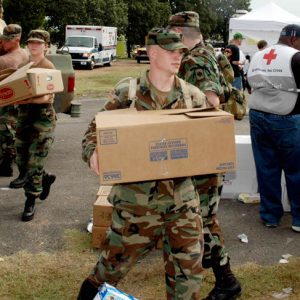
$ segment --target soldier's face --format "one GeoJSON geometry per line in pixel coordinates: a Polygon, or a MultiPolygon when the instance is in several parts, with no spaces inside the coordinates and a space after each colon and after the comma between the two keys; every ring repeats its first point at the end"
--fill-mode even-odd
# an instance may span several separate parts
{"type": "Polygon", "coordinates": [[[181,63],[183,53],[181,49],[177,50],[169,51],[159,47],[157,47],[157,54],[155,58],[155,64],[157,68],[171,75],[173,75],[177,74],[181,63]]]}
{"type": "Polygon", "coordinates": [[[2,48],[5,52],[9,52],[15,49],[15,48],[18,44],[18,40],[17,42],[16,39],[7,40],[3,39],[1,43],[2,44],[2,48]]]}
{"type": "Polygon", "coordinates": [[[30,53],[32,56],[37,55],[39,55],[44,54],[47,48],[47,45],[45,43],[37,41],[29,41],[27,44],[28,49],[30,53]]]}

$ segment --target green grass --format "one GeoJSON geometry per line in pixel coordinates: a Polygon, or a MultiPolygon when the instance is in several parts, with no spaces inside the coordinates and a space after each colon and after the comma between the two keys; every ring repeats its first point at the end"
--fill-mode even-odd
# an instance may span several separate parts
{"type": "MultiPolygon", "coordinates": [[[[26,252],[20,252],[14,255],[4,257],[0,264],[0,299],[8,300],[29,299],[47,299],[51,300],[76,299],[81,282],[87,275],[97,260],[98,252],[90,248],[91,235],[71,229],[65,233],[65,246],[63,250],[50,253],[42,253],[34,254],[26,252]]],[[[288,299],[293,300],[300,299],[300,258],[291,258],[289,264],[281,264],[265,267],[250,263],[233,268],[243,287],[243,296],[239,299],[252,300],[259,300],[272,299],[273,292],[281,292],[283,288],[291,287],[293,290],[288,299]]],[[[161,257],[153,256],[137,264],[119,284],[119,289],[129,293],[140,299],[147,300],[156,300],[165,299],[165,292],[163,262],[161,257]]],[[[204,276],[204,281],[200,292],[203,297],[212,289],[214,282],[212,271],[205,271],[204,276]]]]}
{"type": "Polygon", "coordinates": [[[126,77],[136,77],[140,75],[142,71],[148,68],[150,66],[147,64],[138,64],[133,60],[127,60],[118,60],[117,62],[113,63],[111,67],[102,67],[96,68],[92,71],[88,70],[76,70],[76,86],[75,95],[82,98],[87,97],[102,97],[106,95],[108,91],[110,91],[118,81],[126,77]],[[124,62],[129,62],[130,64],[124,67],[124,62]]]}

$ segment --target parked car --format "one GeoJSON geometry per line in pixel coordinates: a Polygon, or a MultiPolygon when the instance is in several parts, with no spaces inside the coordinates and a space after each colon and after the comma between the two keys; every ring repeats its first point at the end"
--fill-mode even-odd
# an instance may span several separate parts
{"type": "Polygon", "coordinates": [[[140,47],[136,49],[135,60],[136,58],[137,63],[140,63],[142,61],[149,61],[149,57],[147,53],[147,51],[145,47],[140,47]]]}
{"type": "Polygon", "coordinates": [[[71,113],[71,102],[74,98],[75,82],[75,72],[73,68],[72,62],[71,55],[67,53],[62,54],[49,54],[46,56],[54,65],[56,69],[61,70],[64,87],[64,91],[59,93],[55,93],[54,103],[54,107],[56,112],[67,113],[71,113]]]}

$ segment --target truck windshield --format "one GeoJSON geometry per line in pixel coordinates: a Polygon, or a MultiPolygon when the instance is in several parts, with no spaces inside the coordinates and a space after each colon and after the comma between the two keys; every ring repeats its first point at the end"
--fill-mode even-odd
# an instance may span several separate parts
{"type": "Polygon", "coordinates": [[[65,46],[78,47],[90,47],[90,48],[94,47],[93,38],[89,37],[68,37],[66,41],[65,46]]]}

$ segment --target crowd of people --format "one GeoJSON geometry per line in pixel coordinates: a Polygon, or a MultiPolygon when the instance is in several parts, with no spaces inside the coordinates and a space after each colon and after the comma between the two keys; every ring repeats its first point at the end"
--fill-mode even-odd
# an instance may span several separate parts
{"type": "MultiPolygon", "coordinates": [[[[128,98],[129,84],[126,80],[116,86],[101,111],[113,110],[133,107],[139,111],[148,110],[218,107],[228,98],[231,88],[243,90],[244,72],[247,76],[246,87],[251,94],[249,99],[251,136],[261,202],[260,215],[263,224],[271,228],[279,226],[283,211],[281,200],[281,177],[284,170],[288,194],[291,204],[292,230],[300,233],[300,165],[298,161],[300,130],[300,25],[289,25],[283,28],[276,45],[268,46],[266,41],[259,41],[257,45],[259,51],[251,58],[244,55],[239,47],[245,37],[240,33],[235,33],[231,42],[224,48],[224,55],[216,56],[211,46],[204,42],[199,25],[199,16],[196,12],[184,11],[171,16],[167,28],[154,28],[148,33],[146,46],[150,61],[149,69],[138,78],[134,101],[128,98]],[[282,70],[280,74],[274,73],[278,69],[282,70]]],[[[78,296],[79,300],[93,300],[104,281],[116,286],[135,263],[154,248],[158,240],[162,237],[165,272],[166,299],[200,299],[200,291],[204,268],[212,268],[216,284],[205,300],[235,300],[242,294],[242,286],[231,270],[229,258],[217,213],[221,195],[224,174],[207,174],[197,176],[118,184],[113,186],[107,200],[113,205],[112,223],[100,248],[100,256],[90,275],[83,281],[78,296]]],[[[34,216],[36,199],[45,200],[56,177],[44,171],[44,165],[53,141],[56,117],[53,107],[53,93],[20,101],[13,105],[0,108],[1,163],[0,176],[13,176],[12,162],[16,161],[19,171],[19,176],[10,183],[10,188],[25,188],[25,205],[21,220],[30,221],[34,216]]],[[[54,68],[53,64],[44,57],[50,41],[49,32],[42,30],[31,30],[26,41],[29,55],[20,48],[21,26],[14,24],[5,27],[0,39],[1,44],[0,71],[9,68],[15,70],[32,61],[32,67],[54,68]]],[[[99,174],[98,154],[96,148],[96,123],[94,118],[90,123],[82,141],[82,158],[95,173],[99,174]]]]}

